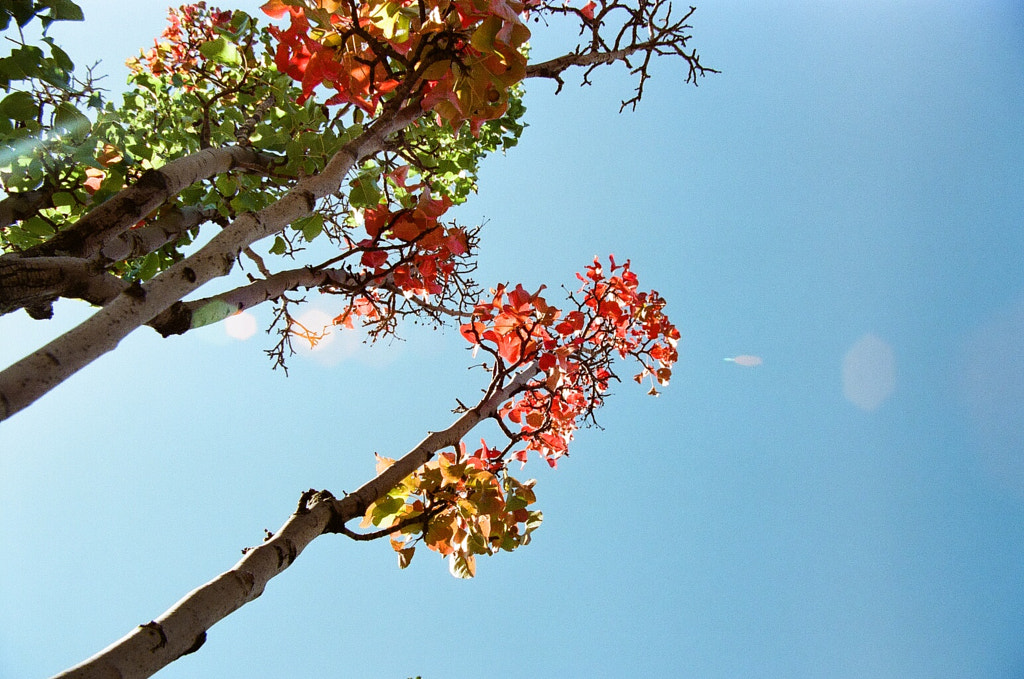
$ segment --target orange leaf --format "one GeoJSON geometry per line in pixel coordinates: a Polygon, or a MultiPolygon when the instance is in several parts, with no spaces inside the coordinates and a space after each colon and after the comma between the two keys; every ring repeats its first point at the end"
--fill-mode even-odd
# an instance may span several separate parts
{"type": "Polygon", "coordinates": [[[83,183],[83,187],[89,194],[93,194],[100,189],[106,172],[92,167],[86,169],[85,173],[87,178],[83,183]]]}
{"type": "Polygon", "coordinates": [[[120,162],[123,160],[121,153],[114,147],[108,144],[104,144],[102,148],[102,152],[97,156],[97,160],[101,166],[107,167],[120,162]]]}
{"type": "Polygon", "coordinates": [[[289,13],[290,9],[282,0],[269,0],[259,8],[263,11],[263,12],[272,18],[279,19],[289,13]]]}

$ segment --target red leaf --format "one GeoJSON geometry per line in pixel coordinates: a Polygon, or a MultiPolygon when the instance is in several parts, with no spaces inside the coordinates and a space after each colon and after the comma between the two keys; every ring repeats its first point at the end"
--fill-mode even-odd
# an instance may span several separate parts
{"type": "Polygon", "coordinates": [[[370,250],[363,253],[361,260],[362,265],[375,270],[382,268],[388,262],[388,254],[386,251],[378,250],[370,250]]]}
{"type": "Polygon", "coordinates": [[[485,327],[483,323],[478,322],[474,322],[471,324],[463,324],[460,328],[460,333],[465,339],[471,343],[476,344],[479,342],[479,337],[485,332],[485,327]]]}

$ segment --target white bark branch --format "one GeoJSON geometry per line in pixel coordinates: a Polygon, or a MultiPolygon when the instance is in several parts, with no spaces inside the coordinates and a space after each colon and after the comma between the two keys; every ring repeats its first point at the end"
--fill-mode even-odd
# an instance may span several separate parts
{"type": "Polygon", "coordinates": [[[314,539],[325,533],[339,532],[346,522],[362,516],[371,503],[383,497],[407,476],[431,459],[438,451],[457,444],[473,428],[496,413],[499,407],[527,384],[539,371],[535,364],[530,364],[489,398],[465,413],[445,430],[431,433],[418,445],[379,475],[340,500],[326,491],[304,493],[295,511],[276,534],[259,546],[249,550],[234,567],[189,593],[157,619],[139,626],[94,656],[58,675],[53,679],[140,679],[150,676],[183,655],[196,651],[206,640],[207,631],[216,623],[262,594],[270,579],[284,571],[314,539]]]}
{"type": "Polygon", "coordinates": [[[302,287],[307,289],[329,285],[344,289],[359,290],[362,282],[350,273],[340,269],[320,269],[305,267],[300,269],[283,271],[210,297],[174,304],[151,320],[147,324],[165,337],[176,334],[182,334],[192,329],[221,321],[238,312],[278,298],[285,293],[302,287]]]}
{"type": "Polygon", "coordinates": [[[62,231],[50,240],[27,250],[22,254],[29,256],[67,255],[88,259],[96,255],[108,240],[125,232],[168,200],[195,182],[221,174],[241,166],[265,166],[269,165],[267,156],[246,148],[232,146],[207,149],[170,162],[158,169],[145,172],[137,182],[93,209],[71,227],[62,231]]]}
{"type": "Polygon", "coordinates": [[[321,172],[300,181],[280,199],[258,212],[242,214],[196,253],[172,266],[146,284],[130,288],[77,327],[0,372],[0,421],[23,409],[100,356],[114,349],[124,337],[208,281],[228,274],[241,251],[251,244],[282,229],[295,220],[311,214],[318,200],[339,190],[343,178],[358,161],[381,150],[387,137],[410,123],[422,114],[418,105],[414,104],[389,117],[380,119],[363,134],[340,149],[321,172]]]}
{"type": "Polygon", "coordinates": [[[167,213],[137,229],[130,229],[107,240],[99,250],[99,255],[104,261],[115,262],[127,259],[141,257],[154,251],[168,243],[176,241],[191,229],[219,216],[215,210],[204,211],[193,207],[185,207],[178,209],[174,209],[167,213]]]}

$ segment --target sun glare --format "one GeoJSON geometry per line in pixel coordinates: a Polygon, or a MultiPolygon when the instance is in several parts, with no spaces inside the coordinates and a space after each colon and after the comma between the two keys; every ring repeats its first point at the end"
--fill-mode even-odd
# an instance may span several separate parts
{"type": "Polygon", "coordinates": [[[224,328],[227,335],[234,339],[242,341],[246,340],[253,336],[257,330],[257,323],[256,319],[252,314],[245,311],[241,311],[225,319],[224,324],[224,328]]]}
{"type": "Polygon", "coordinates": [[[861,337],[845,354],[842,365],[842,377],[843,393],[846,399],[862,410],[873,411],[892,395],[895,389],[896,376],[894,355],[890,345],[871,333],[861,337]]]}

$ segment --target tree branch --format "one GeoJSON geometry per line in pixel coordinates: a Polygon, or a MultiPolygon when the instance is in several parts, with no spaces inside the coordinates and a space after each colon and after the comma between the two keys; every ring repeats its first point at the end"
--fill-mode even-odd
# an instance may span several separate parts
{"type": "Polygon", "coordinates": [[[689,68],[685,82],[697,85],[697,78],[717,71],[702,64],[696,50],[686,52],[686,44],[690,38],[688,21],[696,10],[692,6],[679,18],[673,17],[673,6],[669,0],[599,0],[589,14],[565,4],[544,4],[538,11],[555,15],[567,15],[580,22],[580,35],[585,37],[585,42],[578,45],[573,52],[541,63],[527,66],[526,77],[542,77],[555,80],[557,84],[556,94],[565,85],[561,75],[571,67],[585,67],[581,85],[590,84],[589,76],[597,67],[617,62],[623,62],[638,79],[633,98],[622,101],[620,111],[628,106],[635,108],[643,96],[645,83],[651,76],[649,70],[651,59],[655,56],[675,56],[684,60],[689,68]],[[634,67],[629,59],[637,54],[640,64],[634,67]]]}
{"type": "Polygon", "coordinates": [[[268,582],[287,568],[313,540],[325,533],[351,533],[344,524],[364,514],[368,506],[386,495],[391,489],[444,448],[455,446],[474,427],[496,414],[499,407],[525,386],[540,370],[532,363],[495,393],[464,414],[445,430],[432,433],[393,465],[353,493],[337,500],[329,491],[308,491],[302,494],[298,508],[269,540],[247,551],[235,566],[186,595],[160,617],[138,627],[94,656],[58,675],[54,679],[139,679],[150,676],[178,658],[197,649],[206,639],[207,631],[216,623],[262,594],[268,582]]]}
{"type": "Polygon", "coordinates": [[[40,209],[52,207],[52,198],[57,188],[50,186],[46,186],[42,188],[30,191],[12,193],[0,201],[0,229],[6,228],[15,222],[26,219],[36,214],[40,209]]]}
{"type": "Polygon", "coordinates": [[[237,146],[206,149],[168,163],[160,168],[145,172],[134,185],[125,189],[92,210],[72,226],[62,231],[48,241],[26,250],[23,254],[30,256],[68,255],[87,259],[96,255],[107,241],[125,232],[167,201],[195,182],[227,172],[238,167],[269,167],[274,160],[272,156],[237,146]]]}
{"type": "Polygon", "coordinates": [[[302,288],[310,289],[329,285],[347,288],[361,289],[365,283],[349,272],[339,269],[319,269],[305,267],[276,273],[270,276],[216,295],[173,305],[156,317],[148,324],[166,337],[175,334],[182,334],[193,328],[219,321],[236,312],[256,306],[261,303],[278,298],[286,292],[302,288]],[[198,325],[194,318],[197,311],[219,307],[220,313],[204,317],[198,325]]]}
{"type": "Polygon", "coordinates": [[[128,288],[129,284],[121,279],[103,271],[92,262],[72,257],[15,257],[10,259],[0,258],[0,316],[20,308],[25,308],[33,318],[43,319],[52,317],[52,302],[59,297],[82,299],[98,306],[102,306],[128,288]]]}
{"type": "Polygon", "coordinates": [[[131,229],[112,237],[102,245],[98,254],[104,261],[114,262],[141,257],[183,237],[188,231],[218,217],[219,213],[215,210],[201,210],[192,207],[174,208],[166,211],[156,219],[148,222],[138,229],[131,229]]]}
{"type": "MultiPolygon", "coordinates": [[[[303,179],[279,199],[260,211],[242,214],[197,252],[175,264],[144,285],[128,289],[77,327],[0,372],[0,421],[7,418],[31,404],[54,387],[100,356],[115,348],[123,338],[208,281],[230,272],[237,257],[249,245],[284,228],[295,220],[312,213],[318,200],[337,191],[345,175],[360,160],[379,151],[389,136],[422,115],[421,107],[415,103],[388,116],[380,118],[361,135],[341,148],[332,158],[321,173],[303,179]]],[[[155,193],[168,196],[168,178],[161,176],[158,182],[162,188],[155,193]]],[[[96,209],[103,211],[116,197],[96,209]]],[[[198,154],[217,152],[223,149],[211,149],[198,154]]],[[[252,154],[244,149],[234,149],[239,153],[252,154]]]]}
{"type": "Polygon", "coordinates": [[[189,593],[157,619],[138,626],[122,638],[94,656],[58,675],[56,679],[105,679],[109,678],[130,679],[148,677],[180,657],[195,650],[206,638],[206,632],[217,622],[262,594],[267,582],[290,566],[308,544],[323,533],[334,512],[332,495],[324,490],[307,498],[271,539],[248,551],[235,566],[189,593]]]}
{"type": "MultiPolygon", "coordinates": [[[[97,306],[103,306],[129,287],[129,283],[103,270],[102,262],[67,256],[44,256],[34,257],[13,253],[0,258],[0,316],[24,307],[32,318],[47,319],[52,317],[52,302],[59,298],[81,299],[97,306]]],[[[174,210],[141,228],[118,235],[101,249],[101,258],[112,261],[143,256],[172,241],[179,239],[188,230],[217,215],[216,211],[202,211],[192,208],[174,210]]]]}
{"type": "Polygon", "coordinates": [[[541,371],[535,362],[523,367],[515,377],[476,406],[470,409],[445,430],[431,433],[414,448],[376,477],[340,500],[335,500],[336,511],[325,531],[330,532],[341,532],[341,528],[348,520],[363,516],[370,505],[379,499],[417,469],[431,459],[435,453],[447,447],[455,447],[463,437],[479,423],[496,415],[499,407],[514,395],[524,389],[531,379],[541,371]]]}
{"type": "Polygon", "coordinates": [[[526,71],[526,78],[540,77],[557,80],[559,91],[564,84],[560,75],[572,67],[589,67],[608,64],[618,61],[624,61],[631,55],[641,50],[641,46],[605,52],[574,52],[542,62],[528,65],[526,71]]]}

